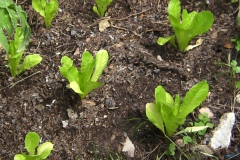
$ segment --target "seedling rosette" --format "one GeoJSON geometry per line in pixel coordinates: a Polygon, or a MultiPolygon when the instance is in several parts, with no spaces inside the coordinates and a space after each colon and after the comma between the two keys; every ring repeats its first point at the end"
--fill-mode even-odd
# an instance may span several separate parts
{"type": "Polygon", "coordinates": [[[14,34],[17,27],[21,26],[21,31],[23,35],[23,40],[22,40],[20,45],[18,49],[17,47],[17,51],[21,51],[24,50],[27,45],[28,44],[31,33],[30,28],[27,22],[27,16],[26,12],[22,10],[21,6],[17,6],[12,0],[1,0],[0,3],[0,43],[3,47],[7,54],[9,52],[9,48],[8,39],[10,39],[13,34],[14,34]],[[5,34],[6,32],[6,36],[5,34]]]}
{"type": "Polygon", "coordinates": [[[22,28],[18,27],[17,29],[16,27],[16,32],[14,35],[14,40],[10,40],[9,48],[9,52],[7,54],[7,58],[8,62],[7,65],[10,69],[11,75],[14,77],[18,76],[20,74],[25,70],[29,69],[36,65],[42,61],[42,57],[38,54],[26,55],[28,56],[24,57],[23,62],[20,64],[21,61],[24,53],[25,47],[20,52],[19,49],[24,40],[24,36],[22,33],[22,28]]]}
{"type": "Polygon", "coordinates": [[[66,56],[62,57],[61,62],[62,66],[60,67],[60,71],[61,75],[67,79],[68,79],[69,83],[68,87],[72,89],[77,93],[79,94],[82,99],[86,97],[88,93],[97,88],[103,85],[103,83],[97,82],[108,63],[108,52],[105,50],[101,50],[96,53],[96,57],[95,60],[91,53],[87,51],[83,52],[82,56],[81,69],[79,72],[77,68],[73,66],[73,62],[70,58],[66,56]]]}
{"type": "Polygon", "coordinates": [[[104,17],[105,13],[107,9],[108,5],[111,5],[109,4],[113,1],[111,0],[96,0],[96,6],[93,6],[93,11],[98,14],[99,17],[104,17]]]}
{"type": "Polygon", "coordinates": [[[208,95],[209,87],[206,81],[202,81],[192,87],[186,94],[181,104],[180,96],[178,95],[177,94],[174,101],[173,97],[167,92],[166,92],[162,86],[158,86],[155,90],[155,103],[147,103],[146,106],[146,115],[151,122],[165,134],[170,137],[175,131],[178,127],[180,125],[184,124],[185,121],[188,114],[190,113],[204,101],[208,95]]]}
{"type": "Polygon", "coordinates": [[[50,142],[46,142],[42,144],[39,145],[40,141],[40,138],[38,134],[34,132],[30,132],[26,135],[25,140],[25,147],[27,150],[29,154],[30,155],[28,155],[24,153],[18,154],[14,156],[14,160],[43,160],[47,158],[50,154],[53,148],[53,144],[50,142]],[[37,152],[35,155],[36,150],[37,148],[37,152]]]}
{"type": "Polygon", "coordinates": [[[163,45],[168,42],[169,42],[176,47],[178,47],[180,51],[185,51],[186,48],[191,40],[196,36],[200,34],[202,34],[208,31],[211,27],[213,23],[214,19],[213,14],[209,11],[203,11],[199,13],[195,11],[194,11],[190,13],[185,9],[184,8],[181,15],[181,10],[180,1],[178,0],[171,0],[168,7],[168,18],[175,33],[176,34],[169,37],[159,37],[158,41],[156,42],[160,45],[163,45]]]}
{"type": "Polygon", "coordinates": [[[42,17],[44,17],[45,24],[47,28],[49,28],[51,24],[53,18],[54,18],[58,11],[58,9],[59,3],[58,5],[58,0],[32,0],[32,5],[34,10],[38,12],[42,17]]]}

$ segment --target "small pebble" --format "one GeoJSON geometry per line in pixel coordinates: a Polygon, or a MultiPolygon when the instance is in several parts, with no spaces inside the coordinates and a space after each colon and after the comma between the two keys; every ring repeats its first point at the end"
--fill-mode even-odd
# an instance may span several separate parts
{"type": "Polygon", "coordinates": [[[152,71],[155,73],[158,74],[160,71],[160,69],[156,69],[152,71]]]}
{"type": "Polygon", "coordinates": [[[77,33],[75,30],[71,30],[71,36],[75,36],[77,33]]]}
{"type": "Polygon", "coordinates": [[[68,125],[68,120],[64,120],[66,121],[62,121],[63,128],[66,128],[68,125]]]}
{"type": "Polygon", "coordinates": [[[237,103],[239,103],[240,105],[240,94],[239,94],[237,95],[236,95],[235,99],[237,103]]]}

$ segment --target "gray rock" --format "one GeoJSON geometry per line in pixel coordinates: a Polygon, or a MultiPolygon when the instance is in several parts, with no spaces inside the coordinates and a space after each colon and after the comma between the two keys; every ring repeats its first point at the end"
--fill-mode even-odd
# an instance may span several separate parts
{"type": "Polygon", "coordinates": [[[227,148],[229,146],[231,138],[231,134],[233,126],[235,122],[235,113],[231,113],[233,112],[229,113],[226,113],[221,117],[220,122],[217,128],[213,131],[213,135],[211,139],[211,148],[214,149],[223,148],[227,148]]]}

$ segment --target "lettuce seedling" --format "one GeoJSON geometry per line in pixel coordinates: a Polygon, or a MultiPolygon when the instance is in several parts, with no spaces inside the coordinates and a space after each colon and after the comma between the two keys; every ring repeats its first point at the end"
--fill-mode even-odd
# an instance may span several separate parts
{"type": "Polygon", "coordinates": [[[154,103],[147,103],[146,106],[146,114],[149,120],[158,128],[165,134],[170,137],[175,131],[178,127],[180,125],[184,124],[185,121],[188,114],[190,113],[204,101],[208,95],[209,87],[206,81],[202,81],[192,87],[186,94],[181,104],[180,101],[180,96],[176,94],[175,101],[172,97],[168,92],[166,92],[162,86],[158,86],[155,90],[155,98],[156,102],[154,103]]]}
{"type": "Polygon", "coordinates": [[[18,51],[21,46],[24,37],[22,33],[22,30],[19,26],[17,29],[16,27],[16,32],[14,35],[14,40],[10,40],[9,49],[9,53],[7,53],[7,58],[8,62],[7,65],[10,69],[11,75],[14,77],[18,76],[20,74],[25,70],[29,69],[36,65],[42,61],[42,57],[38,54],[27,55],[23,60],[23,64],[19,65],[23,55],[25,48],[23,50],[19,51],[18,51]]]}
{"type": "Polygon", "coordinates": [[[182,13],[181,15],[181,11],[180,0],[171,0],[168,6],[168,17],[172,27],[175,33],[176,34],[166,38],[162,37],[159,37],[157,42],[159,45],[163,45],[167,42],[169,42],[175,46],[175,47],[179,46],[178,47],[180,51],[185,51],[185,49],[193,38],[198,35],[204,33],[210,29],[213,23],[214,19],[213,14],[209,11],[203,11],[199,13],[195,11],[188,13],[186,9],[183,9],[182,13]],[[176,45],[176,38],[178,43],[176,45]],[[182,14],[182,18],[180,17],[182,14]]]}
{"type": "Polygon", "coordinates": [[[75,92],[79,94],[82,99],[86,97],[89,92],[103,85],[103,83],[97,82],[97,81],[101,75],[107,65],[108,61],[108,52],[105,50],[101,50],[96,53],[96,58],[95,60],[91,53],[87,51],[83,52],[82,57],[81,68],[80,72],[76,67],[73,66],[73,62],[70,58],[66,56],[62,57],[61,62],[62,66],[60,68],[60,72],[64,78],[65,77],[69,82],[69,88],[73,89],[75,92]]]}
{"type": "Polygon", "coordinates": [[[26,46],[29,42],[29,40],[31,33],[30,28],[27,22],[27,16],[26,12],[22,10],[21,6],[17,6],[12,0],[1,0],[0,3],[0,43],[3,47],[7,54],[9,52],[9,48],[8,39],[10,39],[13,35],[15,32],[16,28],[20,26],[22,30],[23,36],[23,41],[22,39],[19,49],[18,47],[18,51],[20,51],[24,50],[26,46]],[[5,34],[6,32],[6,36],[5,34]]]}
{"type": "Polygon", "coordinates": [[[46,142],[40,145],[39,144],[40,140],[40,136],[36,133],[34,132],[30,132],[26,135],[25,140],[25,147],[29,153],[29,155],[24,154],[26,153],[17,154],[14,156],[14,160],[43,160],[47,158],[50,154],[53,148],[53,144],[50,142],[46,142]],[[37,152],[35,155],[36,149],[37,147],[37,152]]]}
{"type": "Polygon", "coordinates": [[[106,11],[108,6],[109,6],[112,1],[113,0],[96,0],[96,6],[93,6],[93,11],[98,14],[99,17],[104,17],[105,13],[105,11],[106,11]]]}
{"type": "Polygon", "coordinates": [[[49,28],[51,24],[53,18],[54,18],[58,11],[59,3],[58,5],[58,0],[32,0],[32,5],[33,9],[39,13],[42,17],[44,17],[45,24],[47,28],[49,28]]]}

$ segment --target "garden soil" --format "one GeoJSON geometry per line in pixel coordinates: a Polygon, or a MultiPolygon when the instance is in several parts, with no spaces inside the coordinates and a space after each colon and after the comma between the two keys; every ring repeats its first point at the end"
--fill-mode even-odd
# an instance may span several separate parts
{"type": "MultiPolygon", "coordinates": [[[[25,72],[18,77],[13,79],[10,74],[9,70],[5,65],[6,61],[5,52],[1,50],[0,83],[0,160],[12,160],[15,154],[23,152],[27,153],[24,147],[24,139],[26,134],[31,131],[37,132],[41,138],[41,142],[51,141],[54,145],[54,149],[48,159],[57,160],[106,159],[148,159],[153,160],[163,155],[162,160],[174,158],[163,154],[171,143],[164,134],[147,120],[145,107],[146,103],[154,102],[154,91],[157,86],[161,85],[172,95],[180,94],[182,98],[194,84],[206,79],[210,87],[210,91],[208,96],[201,106],[188,116],[187,120],[183,127],[190,126],[188,122],[195,122],[199,113],[199,108],[208,107],[214,114],[211,122],[218,126],[220,117],[227,112],[236,112],[236,121],[232,133],[231,143],[228,149],[222,149],[214,151],[214,155],[220,159],[224,159],[225,155],[238,153],[240,140],[239,127],[240,105],[234,102],[235,96],[238,91],[234,89],[234,78],[232,82],[228,72],[231,68],[221,63],[228,63],[228,57],[234,59],[237,54],[231,39],[240,35],[235,20],[236,20],[238,4],[231,3],[230,0],[212,0],[208,1],[202,0],[182,0],[182,7],[190,11],[210,10],[214,15],[214,23],[210,31],[194,38],[190,43],[194,44],[200,37],[204,42],[199,46],[182,54],[171,45],[160,46],[156,43],[159,36],[165,37],[174,34],[169,22],[167,12],[168,0],[114,0],[109,7],[104,18],[100,18],[91,10],[95,3],[94,0],[59,0],[59,10],[50,27],[46,28],[42,17],[32,9],[31,0],[18,0],[17,4],[22,6],[28,16],[28,21],[31,28],[31,38],[25,54],[38,53],[44,58],[41,64],[25,72]],[[67,87],[68,81],[61,76],[59,69],[61,58],[66,55],[73,59],[76,66],[80,66],[82,53],[87,50],[94,54],[102,48],[109,52],[109,62],[99,81],[105,85],[93,91],[83,100],[73,91],[67,87]],[[122,152],[123,145],[126,140],[127,135],[135,147],[134,158],[129,158],[127,154],[122,152]],[[103,31],[99,32],[99,24],[103,19],[111,25],[103,31]]],[[[190,155],[190,159],[208,159],[207,156],[192,150],[193,147],[188,145],[181,150],[190,155]]],[[[186,158],[176,149],[175,158],[186,158]]],[[[199,145],[204,142],[198,138],[195,145],[199,145]]],[[[182,136],[174,136],[170,138],[174,141],[182,136]]],[[[211,129],[206,134],[211,135],[211,129]]],[[[238,64],[240,60],[237,56],[238,64]]]]}

